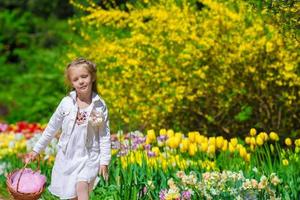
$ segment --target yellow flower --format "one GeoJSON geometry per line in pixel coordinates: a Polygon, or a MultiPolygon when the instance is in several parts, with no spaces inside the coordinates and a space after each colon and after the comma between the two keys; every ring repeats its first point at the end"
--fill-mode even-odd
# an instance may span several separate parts
{"type": "Polygon", "coordinates": [[[152,147],[152,152],[154,152],[157,157],[160,153],[160,151],[159,147],[152,147]]]}
{"type": "Polygon", "coordinates": [[[248,152],[245,159],[248,163],[249,162],[251,158],[251,154],[249,153],[248,152]]]}
{"type": "Polygon", "coordinates": [[[267,42],[266,45],[266,51],[268,52],[272,52],[274,50],[274,46],[272,42],[267,42]]]}
{"type": "Polygon", "coordinates": [[[283,159],[282,162],[283,165],[286,166],[290,163],[289,162],[287,159],[283,159]]]}
{"type": "Polygon", "coordinates": [[[251,137],[250,140],[250,144],[252,145],[256,145],[256,141],[255,137],[251,137]]]}
{"type": "Polygon", "coordinates": [[[156,137],[155,132],[152,128],[151,130],[148,130],[147,133],[147,139],[148,143],[152,143],[152,142],[156,141],[156,137]]]}
{"type": "Polygon", "coordinates": [[[190,156],[194,156],[195,155],[197,151],[197,147],[195,143],[191,143],[193,144],[190,144],[189,149],[189,154],[190,156]]]}
{"type": "Polygon", "coordinates": [[[209,137],[208,142],[209,145],[214,145],[215,147],[216,143],[216,138],[214,137],[209,137]]]}
{"type": "Polygon", "coordinates": [[[208,148],[208,143],[207,142],[203,142],[203,144],[202,142],[200,148],[202,152],[206,152],[208,148]]]}
{"type": "Polygon", "coordinates": [[[172,137],[168,139],[167,142],[168,146],[174,149],[175,149],[179,146],[180,142],[180,139],[177,137],[172,137]]]}
{"type": "Polygon", "coordinates": [[[300,139],[296,139],[295,142],[294,142],[296,147],[300,147],[300,139]]]}
{"type": "Polygon", "coordinates": [[[218,136],[216,139],[216,144],[217,148],[221,149],[223,147],[224,139],[222,136],[218,136]]]}
{"type": "Polygon", "coordinates": [[[237,138],[231,138],[230,140],[230,144],[234,147],[236,147],[238,142],[237,138]]]}
{"type": "Polygon", "coordinates": [[[227,151],[228,147],[228,141],[225,139],[223,142],[222,151],[227,151]]]}
{"type": "Polygon", "coordinates": [[[252,143],[251,142],[251,138],[247,136],[245,139],[245,143],[248,144],[252,143]]]}
{"type": "Polygon", "coordinates": [[[178,132],[175,134],[175,138],[176,136],[179,140],[180,143],[183,135],[181,134],[183,133],[178,132]]]}
{"type": "Polygon", "coordinates": [[[160,134],[162,136],[167,135],[167,133],[166,129],[160,129],[159,135],[160,134]]]}
{"type": "Polygon", "coordinates": [[[211,144],[208,146],[207,153],[210,154],[215,154],[215,148],[216,150],[215,145],[211,144]]]}
{"type": "Polygon", "coordinates": [[[197,144],[201,144],[204,139],[204,137],[202,134],[201,136],[199,132],[195,132],[195,141],[197,144]]]}
{"type": "Polygon", "coordinates": [[[287,146],[291,146],[292,145],[292,141],[291,138],[287,138],[285,139],[285,143],[287,146]]]}
{"type": "Polygon", "coordinates": [[[277,133],[273,132],[272,131],[269,135],[270,139],[275,141],[279,141],[279,137],[277,133]]]}
{"type": "Polygon", "coordinates": [[[163,170],[166,170],[168,166],[167,162],[164,158],[161,162],[161,167],[162,165],[163,170]]]}
{"type": "Polygon", "coordinates": [[[174,136],[174,131],[171,129],[170,128],[167,132],[168,139],[169,138],[174,136]]]}
{"type": "Polygon", "coordinates": [[[233,146],[231,142],[229,144],[229,150],[232,154],[235,150],[235,147],[233,146]]]}
{"type": "Polygon", "coordinates": [[[235,149],[239,151],[241,149],[239,148],[244,148],[242,144],[237,144],[237,145],[235,149]]]}
{"type": "Polygon", "coordinates": [[[263,140],[261,136],[260,138],[259,134],[256,138],[256,144],[260,146],[263,145],[264,141],[263,140]]]}
{"type": "Polygon", "coordinates": [[[243,146],[241,149],[240,147],[239,153],[242,158],[246,158],[247,154],[247,152],[245,148],[243,146]]]}
{"type": "Polygon", "coordinates": [[[118,150],[116,149],[112,149],[111,153],[113,154],[111,155],[114,155],[118,153],[118,150]]]}
{"type": "Polygon", "coordinates": [[[173,200],[181,198],[180,197],[180,193],[179,192],[175,190],[175,191],[171,193],[167,193],[165,197],[166,200],[173,200]]]}
{"type": "Polygon", "coordinates": [[[190,139],[187,138],[183,139],[181,144],[180,145],[180,150],[182,153],[187,151],[189,148],[189,140],[190,139]]]}
{"type": "Polygon", "coordinates": [[[250,130],[250,134],[251,136],[255,136],[257,133],[256,129],[255,128],[251,128],[250,130]]]}
{"type": "Polygon", "coordinates": [[[191,143],[195,142],[195,136],[196,136],[195,132],[190,132],[188,133],[188,137],[190,141],[191,142],[193,142],[191,143]]]}
{"type": "Polygon", "coordinates": [[[265,132],[261,132],[257,135],[259,136],[265,141],[269,140],[268,139],[268,134],[265,132]]]}

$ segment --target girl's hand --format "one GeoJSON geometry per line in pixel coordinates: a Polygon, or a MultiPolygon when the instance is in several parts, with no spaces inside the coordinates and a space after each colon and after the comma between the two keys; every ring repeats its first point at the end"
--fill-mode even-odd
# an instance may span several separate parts
{"type": "Polygon", "coordinates": [[[103,176],[104,180],[107,181],[108,181],[108,177],[109,177],[108,173],[108,169],[107,165],[100,165],[99,174],[99,175],[103,176]]]}
{"type": "Polygon", "coordinates": [[[38,156],[40,154],[36,153],[38,152],[32,151],[30,153],[26,155],[25,162],[26,163],[28,163],[35,160],[38,156]]]}

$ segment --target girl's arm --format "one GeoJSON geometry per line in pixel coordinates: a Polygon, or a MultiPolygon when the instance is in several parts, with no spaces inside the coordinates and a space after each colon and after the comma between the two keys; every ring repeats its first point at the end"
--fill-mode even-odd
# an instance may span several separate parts
{"type": "Polygon", "coordinates": [[[62,104],[64,100],[64,98],[60,103],[51,117],[41,137],[35,145],[33,149],[33,151],[39,154],[42,150],[43,151],[53,138],[54,137],[56,132],[58,131],[62,124],[63,119],[62,104]]]}
{"type": "Polygon", "coordinates": [[[109,119],[108,114],[108,110],[106,106],[104,106],[104,110],[103,115],[104,113],[104,118],[103,133],[100,133],[100,166],[105,165],[109,165],[111,158],[111,145],[110,134],[109,119]]]}

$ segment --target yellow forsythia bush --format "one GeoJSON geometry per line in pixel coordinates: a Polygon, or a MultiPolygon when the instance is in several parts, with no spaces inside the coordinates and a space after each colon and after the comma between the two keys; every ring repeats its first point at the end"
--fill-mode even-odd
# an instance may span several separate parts
{"type": "Polygon", "coordinates": [[[299,121],[297,115],[300,111],[299,43],[289,32],[282,33],[278,24],[273,24],[270,16],[255,10],[245,2],[240,0],[217,1],[209,0],[190,1],[158,0],[156,1],[144,1],[143,6],[126,4],[126,9],[113,8],[109,9],[104,9],[90,2],[90,6],[84,6],[74,1],[70,1],[74,6],[88,13],[84,16],[70,22],[73,27],[77,29],[85,40],[84,44],[73,44],[73,48],[68,55],[69,60],[80,55],[96,61],[98,65],[99,85],[99,92],[109,104],[113,131],[121,127],[125,129],[170,127],[182,130],[198,130],[202,132],[231,134],[236,133],[246,133],[251,126],[287,133],[296,128],[299,121]]]}

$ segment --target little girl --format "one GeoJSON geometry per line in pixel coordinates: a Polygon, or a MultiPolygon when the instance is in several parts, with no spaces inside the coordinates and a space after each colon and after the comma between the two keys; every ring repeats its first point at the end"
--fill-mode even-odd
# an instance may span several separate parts
{"type": "Polygon", "coordinates": [[[32,152],[28,155],[29,159],[28,162],[35,159],[39,154],[48,144],[55,135],[58,129],[62,129],[58,144],[58,150],[52,172],[51,184],[48,189],[52,194],[57,196],[61,199],[68,199],[89,200],[89,193],[95,186],[98,173],[108,180],[108,167],[111,157],[111,147],[108,111],[104,101],[97,93],[96,70],[96,65],[85,59],[79,58],[69,64],[65,72],[66,79],[74,89],[68,95],[62,99],[56,110],[50,119],[48,124],[41,137],[34,147],[32,152]]]}

